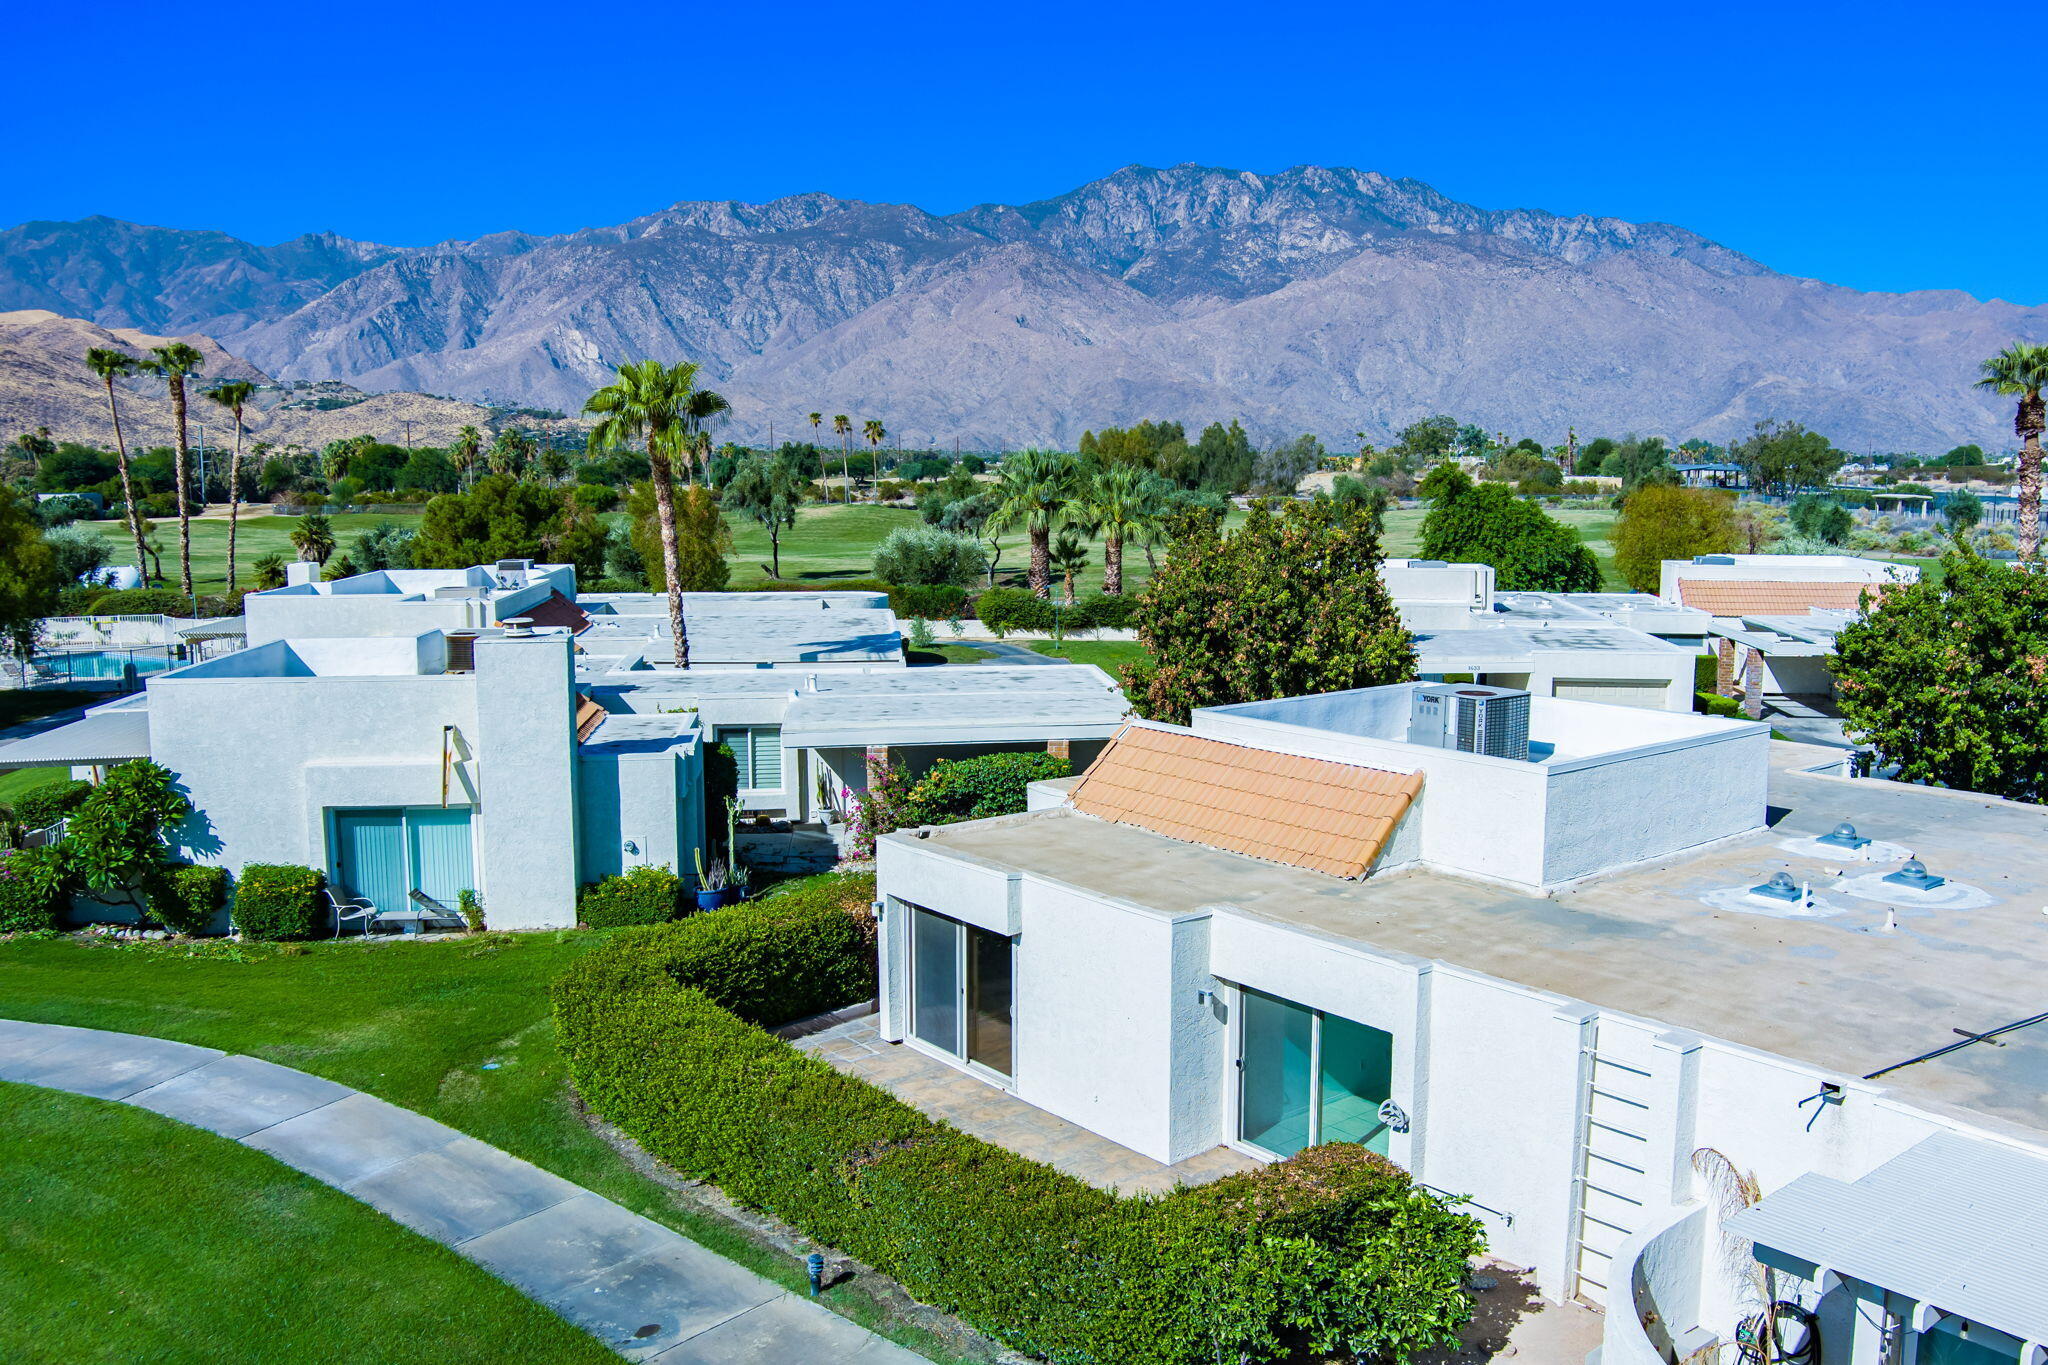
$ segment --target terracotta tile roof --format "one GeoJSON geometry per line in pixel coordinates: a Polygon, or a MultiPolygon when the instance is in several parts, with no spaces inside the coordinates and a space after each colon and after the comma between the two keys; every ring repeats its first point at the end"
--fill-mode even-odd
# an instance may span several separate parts
{"type": "Polygon", "coordinates": [[[1364,875],[1422,786],[1422,774],[1402,774],[1361,765],[1283,754],[1202,736],[1127,724],[1099,755],[1073,790],[1072,805],[1085,814],[1145,828],[1170,837],[1340,877],[1355,878],[1364,875]]]}
{"type": "Polygon", "coordinates": [[[609,715],[605,707],[587,695],[578,692],[578,704],[575,718],[578,743],[586,742],[609,715]]]}
{"type": "Polygon", "coordinates": [[[1857,582],[1699,579],[1680,578],[1677,587],[1682,604],[1718,617],[1803,614],[1814,608],[1856,609],[1866,588],[1879,592],[1882,585],[1857,582]]]}

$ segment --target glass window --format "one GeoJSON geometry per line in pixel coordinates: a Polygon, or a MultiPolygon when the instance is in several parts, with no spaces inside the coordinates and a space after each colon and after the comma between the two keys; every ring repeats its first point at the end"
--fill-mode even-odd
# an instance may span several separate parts
{"type": "Polygon", "coordinates": [[[1311,1145],[1336,1141],[1358,1142],[1384,1155],[1389,1133],[1378,1117],[1379,1106],[1390,1096],[1392,1072],[1392,1036],[1385,1032],[1246,988],[1241,996],[1240,1071],[1240,1139],[1283,1158],[1311,1145]]]}
{"type": "Polygon", "coordinates": [[[959,923],[920,908],[912,907],[911,939],[913,1032],[920,1040],[957,1056],[961,1054],[961,975],[959,923]]]}
{"type": "Polygon", "coordinates": [[[968,969],[966,1058],[1004,1076],[1012,1075],[1013,987],[1012,941],[1008,937],[971,926],[964,926],[967,937],[967,963],[968,969]]]}
{"type": "Polygon", "coordinates": [[[921,1041],[1008,1078],[1013,1072],[1013,945],[1009,937],[965,924],[911,905],[912,1032],[921,1041]]]}
{"type": "Polygon", "coordinates": [[[749,727],[722,727],[716,731],[716,742],[730,747],[734,756],[740,786],[747,789],[778,791],[783,788],[782,753],[779,726],[753,726],[749,727]]]}

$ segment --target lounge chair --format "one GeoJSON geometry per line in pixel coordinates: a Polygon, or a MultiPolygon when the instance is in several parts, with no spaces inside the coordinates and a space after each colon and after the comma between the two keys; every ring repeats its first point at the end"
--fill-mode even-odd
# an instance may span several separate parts
{"type": "Polygon", "coordinates": [[[322,893],[329,905],[335,920],[335,938],[339,939],[345,921],[355,919],[362,920],[362,936],[367,937],[379,913],[375,905],[366,899],[337,894],[333,888],[327,888],[322,893]]]}

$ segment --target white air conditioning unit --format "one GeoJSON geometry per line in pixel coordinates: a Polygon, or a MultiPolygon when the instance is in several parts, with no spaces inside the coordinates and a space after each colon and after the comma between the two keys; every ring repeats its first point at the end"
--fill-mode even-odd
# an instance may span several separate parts
{"type": "Polygon", "coordinates": [[[1522,690],[1475,685],[1446,684],[1419,688],[1413,695],[1408,742],[1517,761],[1528,761],[1530,694],[1522,690]]]}
{"type": "Polygon", "coordinates": [[[493,573],[496,585],[501,590],[513,590],[523,588],[528,585],[532,563],[530,559],[504,559],[495,562],[493,573]]]}

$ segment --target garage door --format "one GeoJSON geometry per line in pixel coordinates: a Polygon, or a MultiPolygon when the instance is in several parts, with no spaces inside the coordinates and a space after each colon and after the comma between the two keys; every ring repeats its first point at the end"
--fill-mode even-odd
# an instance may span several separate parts
{"type": "Polygon", "coordinates": [[[1650,709],[1663,709],[1669,683],[1660,679],[1560,679],[1554,681],[1553,696],[1560,699],[1593,702],[1650,709]]]}

